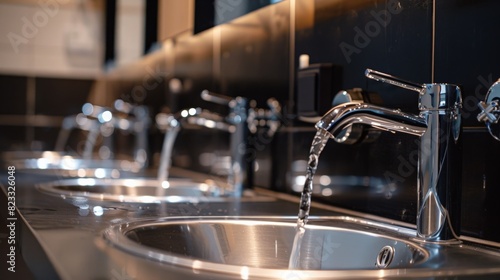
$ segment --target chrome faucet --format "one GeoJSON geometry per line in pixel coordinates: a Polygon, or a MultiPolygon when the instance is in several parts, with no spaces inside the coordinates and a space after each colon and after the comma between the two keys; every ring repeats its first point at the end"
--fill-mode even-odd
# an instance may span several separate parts
{"type": "Polygon", "coordinates": [[[114,103],[114,112],[113,117],[110,123],[113,127],[113,128],[133,134],[135,138],[133,152],[133,158],[136,164],[141,168],[146,166],[148,162],[148,138],[149,128],[151,124],[151,120],[149,114],[149,109],[144,105],[134,105],[126,102],[118,98],[114,103]]]}
{"type": "Polygon", "coordinates": [[[83,160],[91,160],[99,135],[103,138],[103,143],[101,147],[107,149],[109,155],[113,150],[113,143],[111,136],[115,129],[131,133],[135,135],[135,144],[133,154],[135,169],[139,169],[145,167],[148,159],[147,152],[147,140],[148,130],[150,123],[149,110],[144,106],[130,104],[119,99],[114,102],[114,108],[110,108],[87,103],[82,106],[82,113],[70,116],[64,118],[61,131],[59,133],[55,147],[55,151],[64,151],[66,145],[72,129],[77,129],[88,131],[82,155],[83,160]]]}
{"type": "Polygon", "coordinates": [[[453,229],[459,227],[460,212],[460,172],[461,164],[460,159],[461,109],[461,93],[459,87],[451,84],[418,84],[376,71],[367,68],[365,75],[369,78],[418,92],[420,115],[408,114],[397,110],[389,109],[361,102],[350,102],[334,107],[322,117],[320,121],[316,123],[316,128],[329,132],[331,138],[335,138],[343,129],[356,124],[360,124],[382,130],[393,132],[400,132],[420,137],[419,150],[417,186],[418,191],[417,228],[417,239],[424,242],[431,242],[444,243],[457,241],[457,237],[453,229]]]}
{"type": "Polygon", "coordinates": [[[253,99],[250,103],[250,107],[248,111],[248,116],[247,121],[250,132],[254,134],[257,133],[259,127],[263,127],[265,126],[269,128],[266,133],[268,138],[273,138],[275,134],[280,127],[282,123],[283,118],[282,113],[282,109],[280,103],[276,99],[271,97],[267,101],[267,105],[270,109],[256,108],[256,103],[253,99]]]}
{"type": "Polygon", "coordinates": [[[246,147],[246,140],[248,135],[247,116],[247,98],[239,97],[234,98],[214,93],[204,90],[201,94],[202,99],[215,103],[228,106],[230,110],[229,114],[225,117],[209,111],[198,108],[192,108],[182,111],[174,116],[165,114],[159,114],[156,119],[159,126],[166,129],[164,144],[162,150],[160,161],[158,180],[163,181],[168,179],[168,171],[170,163],[171,152],[176,135],[182,124],[185,123],[229,132],[231,136],[230,139],[230,146],[231,162],[228,177],[228,183],[231,196],[240,197],[245,188],[250,187],[248,183],[248,169],[250,165],[244,158],[246,147]]]}
{"type": "Polygon", "coordinates": [[[88,131],[82,156],[83,159],[88,160],[92,159],[92,153],[101,130],[102,126],[111,121],[112,117],[111,109],[105,107],[94,105],[90,103],[85,103],[82,107],[82,113],[65,117],[55,145],[55,150],[61,152],[65,150],[71,131],[76,128],[81,130],[88,131]]]}

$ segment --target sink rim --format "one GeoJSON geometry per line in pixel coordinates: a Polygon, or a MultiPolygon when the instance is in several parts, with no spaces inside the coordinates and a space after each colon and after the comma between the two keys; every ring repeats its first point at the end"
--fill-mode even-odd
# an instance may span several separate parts
{"type": "MultiPolygon", "coordinates": [[[[161,196],[139,195],[122,195],[107,193],[102,193],[79,190],[72,190],[60,189],[63,187],[78,187],[83,188],[97,185],[110,186],[121,186],[127,188],[143,188],[141,187],[154,188],[159,184],[159,180],[147,178],[121,178],[117,179],[105,178],[76,178],[72,179],[66,179],[37,184],[36,188],[43,193],[64,198],[83,198],[95,201],[129,203],[155,203],[168,202],[172,203],[191,202],[203,201],[209,198],[224,198],[223,194],[216,196],[161,196]]],[[[208,192],[216,191],[220,187],[214,184],[210,184],[198,182],[188,179],[179,179],[178,178],[168,180],[172,188],[204,189],[208,192]]]]}
{"type": "Polygon", "coordinates": [[[82,172],[86,177],[99,173],[104,177],[111,178],[119,178],[124,173],[130,173],[134,174],[140,172],[144,169],[145,165],[132,159],[83,159],[80,154],[57,151],[12,151],[10,152],[3,152],[0,156],[3,165],[15,165],[17,170],[21,172],[43,175],[56,175],[66,177],[82,177],[82,172]]]}
{"type": "MultiPolygon", "coordinates": [[[[161,264],[186,269],[191,269],[195,273],[207,272],[241,277],[242,273],[248,274],[252,277],[259,277],[285,279],[293,275],[307,279],[311,278],[320,279],[332,279],[332,271],[336,271],[334,278],[366,278],[398,276],[412,272],[412,276],[423,276],[436,275],[436,269],[423,267],[405,268],[343,270],[296,270],[265,268],[216,263],[177,255],[142,245],[128,238],[126,234],[138,228],[159,225],[186,223],[198,221],[222,223],[263,224],[280,224],[291,227],[296,225],[291,221],[295,221],[297,217],[287,216],[196,216],[192,217],[174,217],[142,220],[114,225],[104,230],[101,236],[107,245],[136,257],[144,258],[161,264]]],[[[413,246],[426,255],[424,260],[418,263],[424,263],[430,259],[432,253],[425,246],[409,239],[415,235],[415,230],[393,225],[389,225],[360,218],[355,218],[348,216],[319,216],[310,218],[309,228],[322,228],[329,227],[342,230],[354,230],[364,234],[390,238],[413,246]],[[360,228],[354,229],[345,228],[341,225],[325,226],[314,225],[319,221],[338,222],[358,226],[367,226],[382,232],[362,232],[360,228]]],[[[455,268],[448,271],[440,271],[446,275],[455,273],[455,268]]],[[[477,270],[470,270],[466,273],[477,273],[477,270]]]]}
{"type": "Polygon", "coordinates": [[[75,189],[75,190],[60,189],[63,187],[69,187],[73,186],[83,188],[88,186],[99,185],[117,186],[131,188],[155,188],[160,184],[157,179],[147,178],[74,178],[70,179],[64,179],[36,184],[36,189],[45,194],[58,197],[65,199],[84,199],[97,202],[154,204],[165,203],[190,203],[240,201],[245,202],[266,202],[275,201],[275,198],[268,196],[260,195],[245,197],[233,197],[224,184],[210,180],[206,180],[203,182],[197,181],[187,178],[172,178],[168,180],[170,187],[178,189],[187,188],[191,190],[198,190],[207,194],[201,196],[185,195],[166,195],[162,196],[154,195],[126,195],[92,192],[75,189]]]}

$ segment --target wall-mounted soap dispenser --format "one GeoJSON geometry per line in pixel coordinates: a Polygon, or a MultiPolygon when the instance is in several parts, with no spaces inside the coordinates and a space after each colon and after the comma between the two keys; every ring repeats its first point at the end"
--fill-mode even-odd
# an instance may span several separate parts
{"type": "Polygon", "coordinates": [[[309,118],[321,116],[331,108],[331,104],[334,94],[342,89],[342,75],[340,66],[337,66],[330,63],[321,63],[309,65],[309,59],[308,55],[300,55],[300,64],[297,76],[296,112],[299,117],[309,118]]]}

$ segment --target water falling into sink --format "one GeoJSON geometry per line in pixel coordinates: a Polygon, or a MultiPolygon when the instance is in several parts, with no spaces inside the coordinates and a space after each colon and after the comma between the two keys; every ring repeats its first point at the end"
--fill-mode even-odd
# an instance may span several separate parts
{"type": "Polygon", "coordinates": [[[164,191],[168,186],[169,171],[171,163],[172,152],[173,148],[177,135],[179,131],[179,127],[177,121],[173,119],[169,121],[175,123],[171,124],[165,133],[165,136],[162,149],[158,171],[157,178],[158,183],[157,194],[159,196],[163,195],[164,191]]]}
{"type": "Polygon", "coordinates": [[[316,172],[320,155],[331,135],[325,130],[319,128],[313,140],[310,151],[307,170],[306,171],[306,178],[301,196],[295,236],[289,263],[289,269],[300,269],[300,252],[301,242],[307,228],[305,228],[309,214],[311,203],[311,197],[313,190],[313,177],[316,172]]]}

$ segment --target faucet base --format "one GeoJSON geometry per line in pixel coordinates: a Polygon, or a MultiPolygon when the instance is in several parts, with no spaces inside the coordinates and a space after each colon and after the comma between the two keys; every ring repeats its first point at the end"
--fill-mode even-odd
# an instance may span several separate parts
{"type": "Polygon", "coordinates": [[[427,244],[446,245],[456,245],[464,243],[461,240],[457,239],[440,240],[434,241],[430,241],[420,237],[413,237],[409,239],[420,244],[427,244]]]}

